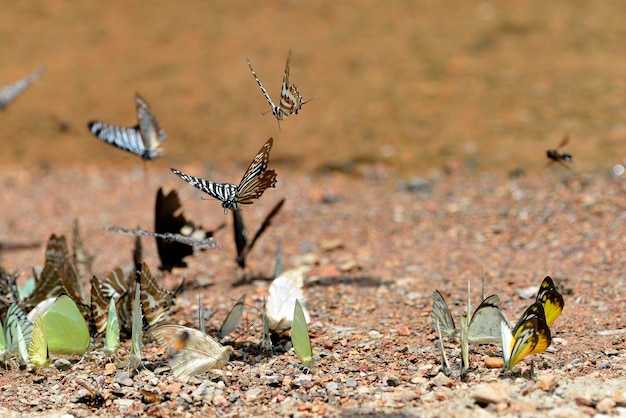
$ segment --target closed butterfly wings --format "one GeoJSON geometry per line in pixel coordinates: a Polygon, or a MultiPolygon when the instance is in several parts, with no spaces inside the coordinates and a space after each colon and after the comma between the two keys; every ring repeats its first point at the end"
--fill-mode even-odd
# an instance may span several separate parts
{"type": "MultiPolygon", "coordinates": [[[[174,303],[174,299],[178,290],[172,292],[163,289],[159,287],[149,269],[146,263],[142,263],[141,270],[136,273],[139,275],[141,308],[148,327],[151,327],[161,320],[164,315],[174,303]]],[[[182,282],[178,289],[184,284],[182,282]]]]}
{"type": "Polygon", "coordinates": [[[275,187],[277,180],[277,176],[274,170],[267,170],[267,166],[269,161],[269,154],[274,141],[270,137],[257,154],[246,171],[239,185],[237,186],[227,183],[218,183],[185,174],[175,169],[171,169],[172,172],[191,185],[216,199],[222,201],[222,207],[226,210],[239,210],[241,205],[253,204],[253,199],[258,199],[268,187],[275,187]]]}
{"type": "Polygon", "coordinates": [[[280,332],[287,330],[291,328],[296,301],[299,300],[301,305],[306,322],[310,322],[310,316],[304,305],[303,281],[304,275],[301,269],[288,270],[273,280],[270,286],[266,303],[266,312],[269,330],[280,332]]]}
{"type": "Polygon", "coordinates": [[[435,290],[432,295],[433,305],[431,313],[431,318],[434,329],[440,328],[442,334],[450,337],[455,335],[460,331],[456,327],[449,309],[441,293],[437,290],[435,290]]]}
{"type": "Polygon", "coordinates": [[[156,118],[145,100],[138,94],[136,94],[137,125],[130,128],[112,125],[103,122],[95,121],[88,122],[89,129],[95,136],[104,141],[119,148],[135,154],[146,160],[151,160],[165,153],[161,146],[166,139],[166,134],[156,118]]]}
{"type": "Polygon", "coordinates": [[[509,369],[513,368],[522,358],[529,355],[542,352],[551,344],[551,333],[546,321],[543,305],[539,302],[535,302],[526,310],[512,331],[503,319],[501,327],[501,335],[504,364],[504,368],[509,369]]]}
{"type": "Polygon", "coordinates": [[[551,326],[562,312],[564,305],[564,300],[562,294],[557,289],[551,277],[546,275],[540,286],[536,301],[541,303],[544,307],[546,322],[548,326],[551,326]]]}
{"type": "Polygon", "coordinates": [[[297,114],[304,104],[307,103],[300,95],[295,85],[290,84],[289,77],[290,69],[291,51],[289,51],[281,88],[281,97],[278,105],[275,105],[252,67],[251,62],[247,60],[248,65],[257,83],[271,108],[272,113],[278,121],[280,129],[280,121],[293,114],[297,114]]]}
{"type": "Polygon", "coordinates": [[[39,78],[46,68],[43,66],[41,66],[28,76],[24,78],[6,86],[0,89],[0,110],[4,109],[10,103],[14,100],[31,84],[39,78]]]}

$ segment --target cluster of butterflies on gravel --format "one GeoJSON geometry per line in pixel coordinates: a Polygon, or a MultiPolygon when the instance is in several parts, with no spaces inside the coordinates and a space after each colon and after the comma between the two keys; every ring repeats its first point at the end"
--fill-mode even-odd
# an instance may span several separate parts
{"type": "Polygon", "coordinates": [[[550,327],[562,312],[564,305],[564,300],[562,295],[557,289],[551,277],[547,275],[541,283],[535,302],[528,307],[512,329],[506,314],[502,309],[500,299],[496,294],[490,295],[484,299],[471,316],[470,289],[468,284],[468,304],[465,319],[461,321],[461,326],[460,330],[456,327],[451,313],[441,293],[437,290],[432,294],[433,303],[431,317],[434,330],[438,333],[440,341],[442,354],[442,367],[445,372],[451,371],[443,345],[442,334],[451,337],[460,334],[461,352],[461,373],[465,374],[469,369],[469,344],[496,344],[501,343],[503,360],[503,370],[510,370],[518,364],[520,360],[529,355],[543,352],[549,347],[552,341],[550,327]]]}
{"type": "MultiPolygon", "coordinates": [[[[146,263],[141,260],[141,236],[155,237],[161,264],[158,269],[167,271],[188,266],[183,259],[197,251],[218,247],[213,236],[224,224],[209,232],[184,217],[176,190],[165,194],[160,187],[156,195],[154,231],[116,227],[105,228],[111,232],[136,235],[133,266],[126,276],[118,266],[104,278],[91,277],[89,302],[80,278],[89,272],[91,259],[83,248],[76,223],[73,240],[73,254],[69,253],[65,237],[52,235],[48,241],[44,268],[39,276],[34,272],[23,287],[17,287],[16,276],[3,271],[0,280],[6,313],[0,341],[0,353],[5,360],[16,351],[21,362],[44,368],[50,364],[49,354],[83,354],[92,348],[90,338],[104,336],[102,353],[136,369],[142,361],[142,331],[147,330],[166,349],[170,366],[175,376],[182,379],[224,366],[229,359],[234,347],[222,344],[205,333],[204,325],[204,309],[199,299],[199,329],[161,323],[183,285],[172,291],[160,288],[146,263]],[[131,335],[131,351],[125,359],[119,359],[120,333],[131,335]]],[[[249,241],[240,210],[262,196],[265,190],[277,184],[277,173],[268,167],[273,138],[268,138],[246,170],[239,184],[217,183],[187,174],[173,168],[172,172],[191,185],[221,201],[225,212],[232,211],[237,265],[245,270],[247,255],[281,209],[286,199],[278,200],[249,241]]],[[[306,366],[311,367],[313,355],[307,325],[311,319],[304,305],[303,270],[282,271],[282,250],[279,242],[275,273],[263,309],[263,339],[260,346],[264,351],[273,348],[271,333],[282,333],[291,329],[291,340],[297,355],[306,366]]],[[[163,143],[168,136],[145,99],[135,94],[137,124],[132,127],[117,126],[97,121],[88,122],[88,127],[92,134],[103,141],[148,160],[164,155],[163,143]]],[[[283,78],[280,101],[275,105],[248,60],[248,65],[278,122],[299,111],[306,102],[289,80],[290,50],[283,78]]],[[[29,76],[0,90],[0,108],[4,108],[45,71],[42,67],[29,76]]],[[[237,302],[216,334],[217,339],[222,339],[241,324],[246,299],[244,294],[237,302]]]]}

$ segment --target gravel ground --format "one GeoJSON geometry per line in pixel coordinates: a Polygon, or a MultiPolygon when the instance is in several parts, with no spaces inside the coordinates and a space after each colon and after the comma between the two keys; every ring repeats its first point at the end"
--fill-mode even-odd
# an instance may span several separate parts
{"type": "MultiPolygon", "coordinates": [[[[101,228],[113,225],[151,229],[155,194],[159,186],[178,189],[186,216],[210,229],[226,221],[228,226],[216,236],[222,247],[189,258],[189,268],[158,276],[162,287],[173,289],[183,276],[188,281],[165,321],[197,326],[197,293],[203,294],[210,335],[218,328],[231,306],[244,292],[248,295],[244,325],[226,340],[237,349],[225,369],[181,382],[171,376],[163,349],[146,337],[143,366],[136,374],[107,362],[97,353],[103,342],[95,339],[95,351],[81,357],[54,357],[54,366],[43,370],[25,370],[11,360],[0,374],[2,414],[143,415],[280,415],[311,416],[364,415],[448,416],[501,414],[511,416],[585,416],[597,413],[626,414],[623,384],[626,358],[624,324],[624,180],[602,174],[579,175],[556,166],[513,179],[501,174],[440,174],[424,180],[399,181],[395,172],[383,166],[360,166],[350,174],[331,172],[314,176],[288,175],[278,164],[279,184],[243,213],[251,230],[278,199],[286,197],[286,206],[249,256],[246,277],[270,277],[277,240],[282,239],[286,269],[308,265],[304,291],[312,318],[309,326],[317,361],[313,370],[304,370],[285,340],[273,354],[260,354],[262,297],[267,294],[268,282],[258,279],[241,285],[242,272],[236,267],[230,220],[215,200],[200,200],[199,193],[156,165],[128,172],[94,169],[0,170],[4,206],[0,241],[6,243],[44,242],[51,232],[70,235],[73,218],[80,220],[87,247],[96,254],[93,273],[101,278],[116,266],[130,269],[132,238],[105,232],[101,228]],[[479,302],[479,284],[483,272],[487,293],[498,293],[509,318],[517,318],[530,302],[519,297],[523,290],[537,287],[545,275],[552,275],[564,294],[566,308],[552,328],[553,342],[547,352],[524,359],[512,374],[486,368],[484,358],[500,355],[498,346],[477,346],[470,355],[471,370],[464,380],[459,377],[460,345],[454,338],[444,343],[454,367],[450,378],[442,374],[430,319],[431,292],[439,288],[457,318],[465,308],[467,280],[472,280],[474,306],[479,302]],[[105,399],[101,407],[89,403],[89,393],[78,381],[96,388],[105,399]],[[535,378],[529,379],[530,360],[534,358],[535,378]],[[622,330],[607,336],[599,331],[622,330]]],[[[2,252],[2,265],[9,271],[42,267],[44,248],[2,252]]],[[[155,272],[159,262],[152,240],[144,239],[144,258],[155,272]]],[[[179,167],[187,172],[203,173],[201,166],[179,167]]],[[[129,350],[130,341],[124,341],[120,355],[129,350]]]]}

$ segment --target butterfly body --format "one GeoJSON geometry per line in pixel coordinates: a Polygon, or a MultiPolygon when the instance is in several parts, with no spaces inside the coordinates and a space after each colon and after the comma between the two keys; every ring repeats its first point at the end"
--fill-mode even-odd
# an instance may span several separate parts
{"type": "Polygon", "coordinates": [[[269,161],[269,153],[273,144],[273,138],[269,138],[257,154],[246,171],[239,185],[235,185],[228,183],[217,183],[183,173],[178,170],[172,168],[171,171],[189,184],[216,199],[220,200],[225,211],[230,209],[234,211],[240,209],[241,205],[248,205],[253,203],[253,199],[258,199],[268,187],[275,187],[277,180],[277,176],[274,170],[267,170],[267,166],[269,161]]]}
{"type": "Polygon", "coordinates": [[[557,149],[547,150],[546,155],[549,160],[548,164],[556,162],[561,164],[568,168],[570,167],[565,162],[572,162],[572,158],[571,154],[564,153],[561,151],[569,142],[569,136],[565,135],[559,145],[557,149]]]}

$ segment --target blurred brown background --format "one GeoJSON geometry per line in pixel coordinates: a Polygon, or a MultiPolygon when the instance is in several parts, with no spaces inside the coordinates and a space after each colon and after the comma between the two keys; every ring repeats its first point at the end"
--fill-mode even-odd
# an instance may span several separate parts
{"type": "Polygon", "coordinates": [[[305,170],[354,162],[387,164],[406,174],[423,174],[451,163],[480,170],[542,170],[546,149],[555,147],[566,132],[571,136],[570,151],[579,170],[607,170],[626,156],[626,41],[626,2],[549,1],[467,2],[396,1],[392,2],[279,1],[269,2],[237,1],[136,1],[76,2],[55,0],[14,2],[4,0],[0,6],[0,85],[10,84],[45,63],[49,71],[0,115],[0,164],[47,167],[89,164],[105,168],[138,165],[138,159],[94,139],[85,126],[91,118],[128,126],[135,124],[134,92],[139,92],[147,99],[168,134],[167,157],[154,165],[162,168],[193,161],[215,167],[247,164],[269,135],[275,137],[274,162],[305,170]],[[305,99],[314,98],[299,114],[281,122],[281,133],[272,114],[260,115],[269,109],[245,62],[248,57],[271,96],[277,101],[288,49],[293,49],[291,77],[305,99]]]}

